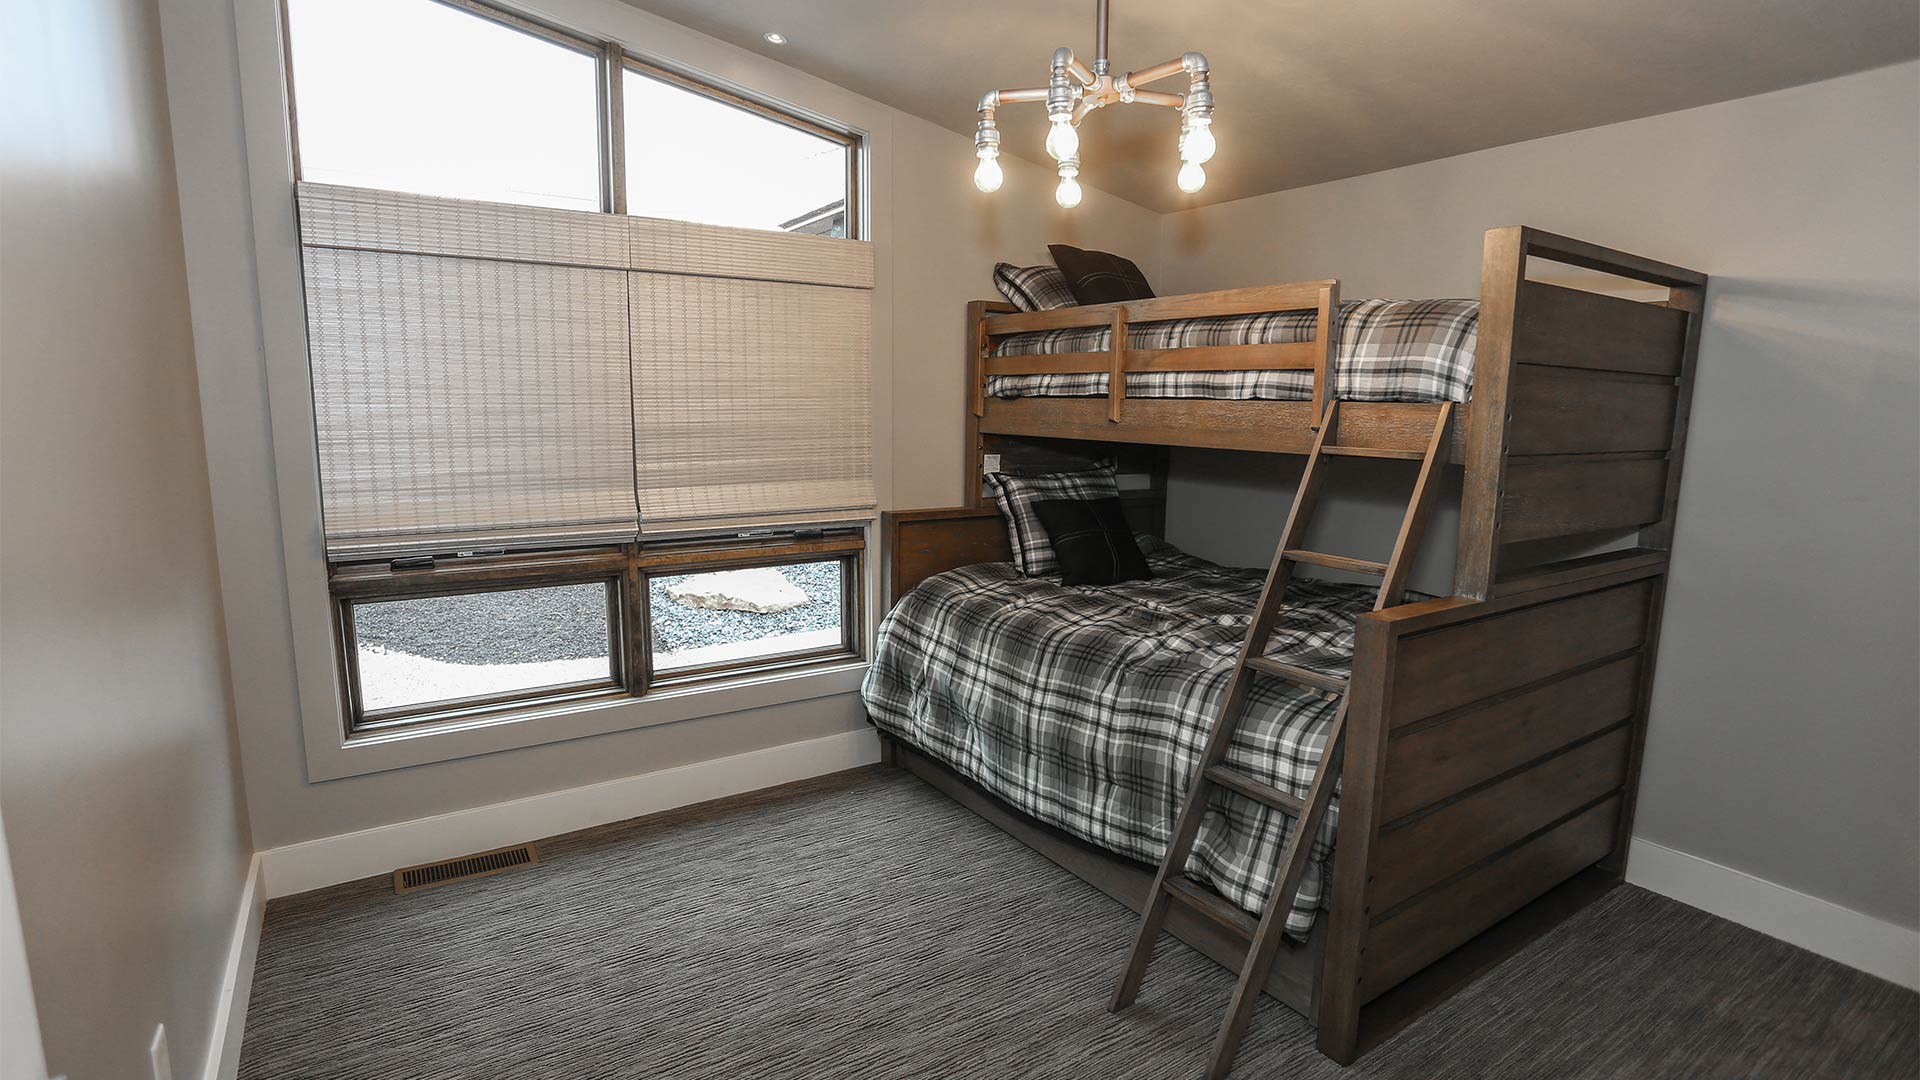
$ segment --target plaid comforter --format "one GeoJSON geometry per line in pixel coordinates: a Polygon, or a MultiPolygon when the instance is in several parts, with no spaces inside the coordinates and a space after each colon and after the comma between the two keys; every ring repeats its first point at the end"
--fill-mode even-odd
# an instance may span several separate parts
{"type": "MultiPolygon", "coordinates": [[[[1470,393],[1479,304],[1472,300],[1370,300],[1341,303],[1336,321],[1340,339],[1334,365],[1335,397],[1355,401],[1467,401],[1470,393]]],[[[1296,342],[1314,339],[1315,314],[1311,311],[1208,317],[1147,323],[1128,327],[1128,347],[1137,349],[1296,342]]],[[[1143,372],[1126,376],[1129,397],[1294,400],[1311,398],[1311,371],[1223,372],[1143,372]]],[[[989,376],[986,393],[1000,398],[1105,396],[1108,377],[1105,373],[989,376]]],[[[1107,351],[1112,336],[1109,326],[1032,332],[1007,336],[995,347],[995,356],[1107,351]]]]}
{"type": "MultiPolygon", "coordinates": [[[[930,753],[1023,812],[1104,848],[1153,864],[1162,859],[1192,774],[1222,699],[1263,581],[1262,571],[1224,568],[1149,541],[1153,579],[1102,587],[1063,587],[1056,578],[1025,578],[1009,563],[978,564],[937,575],[910,591],[884,620],[863,693],[872,723],[930,753]]],[[[1305,798],[1336,706],[1317,695],[1273,679],[1256,677],[1248,711],[1227,760],[1250,775],[1305,798]]],[[[1293,819],[1234,793],[1216,793],[1187,869],[1241,907],[1258,912],[1270,891],[1293,819]]],[[[1318,670],[1345,675],[1350,663],[1355,616],[1371,608],[1373,587],[1296,579],[1269,653],[1318,670]]],[[[1311,848],[1312,860],[1287,921],[1288,932],[1305,936],[1326,893],[1337,798],[1311,848]]]]}

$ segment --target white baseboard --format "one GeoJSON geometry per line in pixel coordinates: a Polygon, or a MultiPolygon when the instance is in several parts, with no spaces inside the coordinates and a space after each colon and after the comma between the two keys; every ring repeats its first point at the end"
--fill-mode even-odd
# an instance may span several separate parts
{"type": "Polygon", "coordinates": [[[627,819],[878,762],[878,737],[870,727],[856,731],[778,746],[711,761],[265,850],[258,857],[264,864],[267,897],[278,898],[385,873],[400,867],[450,858],[627,819]]]}
{"type": "Polygon", "coordinates": [[[1910,989],[1920,989],[1920,931],[1902,927],[1722,865],[1636,837],[1630,848],[1626,881],[1910,989]]]}
{"type": "Polygon", "coordinates": [[[263,859],[259,853],[252,857],[241,896],[210,1033],[204,1080],[234,1080],[238,1073],[241,1046],[267,895],[263,879],[263,859]]]}

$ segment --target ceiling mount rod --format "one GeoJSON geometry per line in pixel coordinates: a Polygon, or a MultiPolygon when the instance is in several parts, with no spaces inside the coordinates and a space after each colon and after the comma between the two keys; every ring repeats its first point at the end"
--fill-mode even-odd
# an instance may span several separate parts
{"type": "Polygon", "coordinates": [[[1095,39],[1095,54],[1094,73],[1098,76],[1110,75],[1109,20],[1109,0],[1097,0],[1095,39]]]}

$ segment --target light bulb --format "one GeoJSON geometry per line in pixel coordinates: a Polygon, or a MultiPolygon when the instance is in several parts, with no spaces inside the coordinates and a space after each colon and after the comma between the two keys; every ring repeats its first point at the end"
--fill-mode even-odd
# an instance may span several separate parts
{"type": "Polygon", "coordinates": [[[1076,157],[1079,146],[1077,131],[1064,115],[1053,120],[1045,144],[1048,154],[1058,161],[1064,161],[1076,157]]]}
{"type": "Polygon", "coordinates": [[[1062,175],[1055,194],[1057,203],[1063,208],[1070,209],[1080,204],[1083,194],[1081,186],[1073,175],[1062,175]]]}
{"type": "Polygon", "coordinates": [[[1210,129],[1210,121],[1196,118],[1181,143],[1181,155],[1184,161],[1202,165],[1214,156],[1216,149],[1216,140],[1210,129]]]}
{"type": "Polygon", "coordinates": [[[1003,171],[995,155],[983,151],[979,155],[979,163],[973,175],[974,184],[981,192],[990,193],[997,191],[1002,185],[1003,171]]]}
{"type": "Polygon", "coordinates": [[[1205,184],[1206,176],[1203,167],[1196,161],[1187,161],[1180,169],[1177,176],[1177,184],[1182,191],[1190,194],[1200,191],[1205,184]]]}

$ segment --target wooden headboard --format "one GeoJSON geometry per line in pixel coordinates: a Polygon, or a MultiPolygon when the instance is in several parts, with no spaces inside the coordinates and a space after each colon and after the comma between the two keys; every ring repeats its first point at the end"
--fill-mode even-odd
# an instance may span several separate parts
{"type": "Polygon", "coordinates": [[[882,516],[883,548],[886,560],[882,611],[890,610],[896,600],[924,579],[959,566],[1012,559],[1007,530],[996,506],[990,503],[980,506],[885,512],[882,516]]]}
{"type": "MultiPolygon", "coordinates": [[[[905,511],[890,511],[882,513],[882,539],[885,562],[884,592],[881,611],[889,611],[897,600],[921,581],[950,569],[985,562],[1004,562],[1012,559],[1007,527],[995,503],[989,500],[982,505],[905,511]]],[[[1134,530],[1159,537],[1163,530],[1165,499],[1162,487],[1120,493],[1123,513],[1134,530]]]]}

